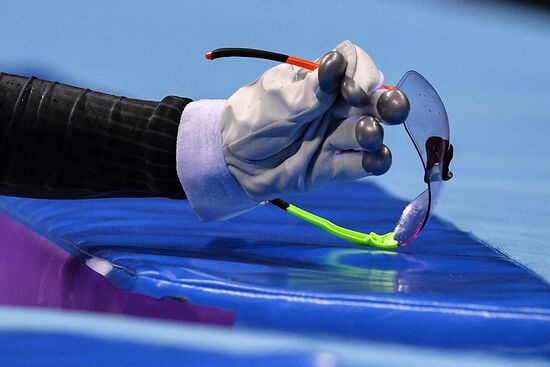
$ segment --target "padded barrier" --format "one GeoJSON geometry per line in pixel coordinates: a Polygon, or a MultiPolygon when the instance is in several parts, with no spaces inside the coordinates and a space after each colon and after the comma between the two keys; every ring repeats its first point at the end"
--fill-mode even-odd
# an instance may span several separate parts
{"type": "MultiPolygon", "coordinates": [[[[181,299],[162,298],[160,299],[128,291],[118,287],[83,263],[80,259],[72,256],[58,246],[21,224],[0,213],[0,230],[2,234],[0,242],[0,304],[5,305],[26,306],[97,312],[129,315],[178,321],[231,326],[235,320],[235,312],[196,305],[181,299]]],[[[109,269],[109,264],[94,261],[96,270],[109,269]]]]}
{"type": "Polygon", "coordinates": [[[131,366],[135,367],[164,366],[221,366],[304,367],[343,367],[364,366],[367,360],[369,367],[414,367],[437,366],[456,367],[460,366],[477,367],[536,367],[549,365],[542,358],[509,357],[471,353],[455,353],[451,356],[443,351],[394,345],[316,338],[310,338],[283,333],[272,333],[259,330],[234,330],[197,325],[170,323],[134,318],[122,318],[105,315],[52,310],[0,307],[0,365],[13,367],[42,366],[73,367],[77,360],[79,365],[94,366],[131,366]]]}
{"type": "MultiPolygon", "coordinates": [[[[508,354],[549,355],[550,333],[550,287],[535,275],[468,234],[435,217],[415,242],[395,253],[357,247],[334,238],[271,207],[261,208],[225,223],[199,223],[185,201],[162,199],[115,199],[68,201],[53,201],[4,197],[0,199],[0,208],[71,253],[85,259],[96,257],[106,259],[116,265],[107,277],[124,288],[156,297],[185,297],[196,303],[237,311],[237,325],[318,335],[343,336],[366,340],[436,347],[494,351],[508,354]]],[[[391,197],[374,184],[350,183],[320,190],[288,200],[353,229],[382,231],[390,229],[406,202],[391,197]]]]}

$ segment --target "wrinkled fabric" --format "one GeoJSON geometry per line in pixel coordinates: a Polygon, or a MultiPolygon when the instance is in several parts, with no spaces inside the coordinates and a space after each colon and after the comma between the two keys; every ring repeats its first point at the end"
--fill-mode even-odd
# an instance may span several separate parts
{"type": "MultiPolygon", "coordinates": [[[[258,80],[240,89],[229,99],[223,112],[221,125],[224,156],[230,171],[250,197],[258,201],[268,200],[284,194],[308,191],[330,181],[344,181],[356,179],[367,175],[361,164],[362,152],[347,151],[357,144],[354,136],[348,147],[333,144],[332,140],[338,140],[343,135],[353,135],[340,129],[342,113],[335,117],[333,108],[341,104],[337,93],[327,93],[320,89],[317,70],[305,73],[295,66],[282,64],[267,71],[258,80]]],[[[365,90],[371,92],[381,85],[383,77],[368,54],[350,42],[346,40],[336,48],[347,60],[346,76],[351,78],[365,90]]],[[[345,120],[347,130],[354,128],[350,124],[358,121],[345,120]]],[[[354,115],[366,110],[354,109],[354,115]]]]}

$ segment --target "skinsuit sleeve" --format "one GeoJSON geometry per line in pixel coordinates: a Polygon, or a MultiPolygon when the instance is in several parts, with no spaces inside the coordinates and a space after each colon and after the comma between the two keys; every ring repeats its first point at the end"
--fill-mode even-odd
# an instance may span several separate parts
{"type": "Polygon", "coordinates": [[[176,143],[181,114],[191,99],[171,96],[165,97],[161,102],[140,100],[114,96],[49,81],[0,73],[0,194],[5,195],[41,198],[82,198],[124,196],[159,196],[173,198],[186,198],[176,171],[176,143]]]}

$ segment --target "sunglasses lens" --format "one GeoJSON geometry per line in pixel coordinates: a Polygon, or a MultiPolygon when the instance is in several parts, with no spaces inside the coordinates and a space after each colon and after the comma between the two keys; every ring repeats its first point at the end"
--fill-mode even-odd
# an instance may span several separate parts
{"type": "Polygon", "coordinates": [[[439,199],[445,181],[451,177],[447,167],[452,154],[449,143],[449,127],[447,115],[443,104],[438,94],[425,78],[415,71],[409,71],[403,77],[397,86],[407,95],[411,106],[410,112],[404,126],[416,149],[422,164],[422,177],[427,186],[426,190],[419,195],[407,205],[402,214],[395,229],[395,238],[401,246],[408,244],[416,238],[426,225],[433,210],[439,199]]]}
{"type": "Polygon", "coordinates": [[[394,231],[395,233],[394,239],[402,246],[406,245],[414,240],[420,233],[427,223],[433,209],[439,199],[442,188],[443,181],[439,181],[437,182],[432,182],[427,189],[408,204],[404,210],[394,231]]]}

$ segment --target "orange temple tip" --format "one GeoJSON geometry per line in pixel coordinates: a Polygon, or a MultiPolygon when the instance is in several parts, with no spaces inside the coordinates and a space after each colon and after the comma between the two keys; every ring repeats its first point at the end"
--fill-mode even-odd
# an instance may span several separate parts
{"type": "Polygon", "coordinates": [[[212,52],[207,52],[205,56],[206,56],[206,59],[211,60],[212,58],[212,52]]]}
{"type": "Polygon", "coordinates": [[[301,67],[310,70],[314,70],[318,68],[319,64],[316,63],[311,61],[296,57],[292,56],[288,56],[286,63],[301,67]]]}

